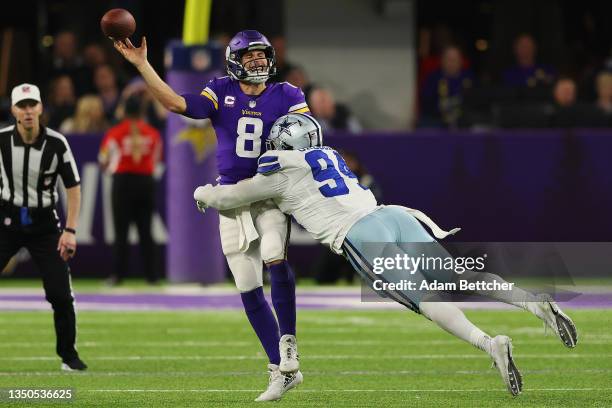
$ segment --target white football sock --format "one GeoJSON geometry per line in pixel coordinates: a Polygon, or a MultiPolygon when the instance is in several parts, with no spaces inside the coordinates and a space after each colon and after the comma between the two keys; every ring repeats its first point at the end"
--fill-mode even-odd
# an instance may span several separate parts
{"type": "Polygon", "coordinates": [[[420,302],[419,307],[422,314],[431,320],[444,330],[465,341],[473,345],[477,348],[489,354],[491,353],[491,338],[484,332],[467,319],[464,313],[456,306],[452,303],[446,302],[420,302]]]}

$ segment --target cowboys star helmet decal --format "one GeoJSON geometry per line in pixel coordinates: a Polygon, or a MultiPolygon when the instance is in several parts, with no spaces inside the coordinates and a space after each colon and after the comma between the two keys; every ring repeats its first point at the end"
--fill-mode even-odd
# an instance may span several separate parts
{"type": "Polygon", "coordinates": [[[283,121],[278,124],[279,130],[279,136],[283,134],[283,133],[287,133],[291,137],[291,133],[289,129],[292,125],[298,124],[302,127],[302,122],[298,120],[292,121],[291,122],[289,116],[285,117],[283,121]]]}

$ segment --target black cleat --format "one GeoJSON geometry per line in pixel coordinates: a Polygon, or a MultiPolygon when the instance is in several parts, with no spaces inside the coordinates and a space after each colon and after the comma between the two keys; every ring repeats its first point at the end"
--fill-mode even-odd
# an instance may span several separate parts
{"type": "Polygon", "coordinates": [[[61,366],[61,370],[66,371],[83,371],[87,370],[87,366],[79,357],[76,358],[69,361],[63,361],[62,365],[61,366]]]}

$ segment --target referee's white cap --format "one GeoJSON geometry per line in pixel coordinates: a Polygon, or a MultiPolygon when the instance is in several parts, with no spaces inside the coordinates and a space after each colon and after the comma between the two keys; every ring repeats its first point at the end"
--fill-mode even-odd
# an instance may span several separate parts
{"type": "Polygon", "coordinates": [[[26,100],[33,100],[41,102],[40,90],[36,85],[25,83],[15,86],[11,93],[11,99],[12,105],[15,105],[21,101],[26,100]]]}

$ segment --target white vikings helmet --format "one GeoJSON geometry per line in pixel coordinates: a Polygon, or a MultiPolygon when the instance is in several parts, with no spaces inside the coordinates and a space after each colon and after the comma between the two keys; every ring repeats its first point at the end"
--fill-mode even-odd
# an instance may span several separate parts
{"type": "Polygon", "coordinates": [[[266,146],[267,150],[296,150],[304,148],[322,146],[322,132],[320,124],[312,117],[308,115],[300,113],[290,113],[279,118],[273,125],[266,141],[266,146]]]}

